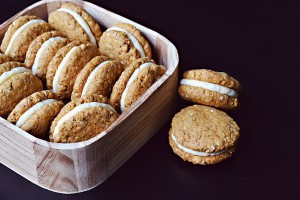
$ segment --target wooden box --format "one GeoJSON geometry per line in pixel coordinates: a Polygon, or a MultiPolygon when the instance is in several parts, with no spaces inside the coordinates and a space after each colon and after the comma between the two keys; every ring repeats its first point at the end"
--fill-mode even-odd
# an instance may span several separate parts
{"type": "MultiPolygon", "coordinates": [[[[122,114],[115,123],[110,126],[104,134],[101,134],[87,141],[71,144],[59,144],[47,142],[34,137],[0,117],[0,162],[17,173],[34,183],[49,190],[61,193],[76,193],[85,191],[93,188],[102,183],[136,152],[143,144],[147,142],[156,131],[170,118],[174,111],[175,105],[178,72],[177,68],[179,60],[177,51],[174,45],[163,36],[145,27],[109,11],[90,3],[82,1],[70,1],[81,6],[89,13],[104,27],[110,27],[119,22],[125,22],[134,24],[143,34],[148,39],[152,46],[156,62],[168,68],[166,74],[158,81],[129,109],[122,114]]],[[[35,15],[47,20],[49,13],[59,8],[64,1],[54,0],[47,0],[38,2],[22,11],[1,25],[0,26],[0,36],[2,41],[5,32],[10,24],[17,18],[22,15],[35,15]]]]}

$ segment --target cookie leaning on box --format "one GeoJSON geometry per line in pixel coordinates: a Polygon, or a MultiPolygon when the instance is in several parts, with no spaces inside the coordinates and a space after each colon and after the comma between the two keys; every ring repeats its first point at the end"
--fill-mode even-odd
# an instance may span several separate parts
{"type": "Polygon", "coordinates": [[[13,58],[13,60],[20,61],[24,61],[25,57],[27,51],[29,46],[34,39],[40,35],[45,32],[51,31],[52,29],[50,25],[43,20],[35,16],[22,16],[17,19],[11,24],[6,32],[1,45],[1,50],[4,54],[13,58]]]}
{"type": "Polygon", "coordinates": [[[241,89],[241,85],[238,81],[227,74],[223,72],[216,72],[211,70],[203,69],[196,69],[187,71],[183,74],[183,78],[180,82],[180,85],[178,89],[178,92],[182,98],[196,103],[213,106],[218,108],[231,109],[235,108],[239,105],[238,100],[238,93],[241,89]]]}
{"type": "Polygon", "coordinates": [[[108,99],[106,97],[95,95],[85,96],[72,101],[67,104],[63,107],[61,111],[52,123],[50,131],[50,142],[71,143],[83,141],[87,140],[100,134],[105,134],[105,130],[120,116],[111,106],[108,99]]]}
{"type": "Polygon", "coordinates": [[[183,109],[174,116],[169,133],[169,143],[172,148],[173,152],[183,159],[183,160],[191,162],[195,164],[214,164],[222,161],[230,157],[235,150],[235,147],[239,137],[239,128],[235,121],[224,112],[211,107],[199,105],[195,105],[183,109]]]}
{"type": "Polygon", "coordinates": [[[17,62],[8,62],[0,65],[0,116],[4,117],[8,116],[8,115],[21,100],[34,92],[41,91],[43,88],[42,82],[35,76],[34,76],[30,70],[26,68],[24,64],[17,62]]]}

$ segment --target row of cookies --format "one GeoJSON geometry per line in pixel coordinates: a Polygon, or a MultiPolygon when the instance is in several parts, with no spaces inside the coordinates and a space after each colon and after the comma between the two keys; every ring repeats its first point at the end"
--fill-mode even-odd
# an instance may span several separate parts
{"type": "MultiPolygon", "coordinates": [[[[0,83],[1,99],[4,108],[9,103],[8,109],[1,113],[1,116],[7,116],[15,105],[23,98],[27,97],[18,104],[8,118],[11,122],[41,138],[45,138],[46,133],[53,116],[59,111],[63,104],[59,99],[66,99],[70,97],[72,92],[72,102],[66,105],[72,104],[85,98],[98,99],[91,94],[111,96],[112,106],[117,110],[125,111],[123,110],[129,106],[142,94],[158,79],[164,74],[165,70],[162,66],[157,65],[149,58],[132,59],[130,62],[125,61],[122,63],[131,64],[124,71],[124,65],[117,61],[108,58],[104,56],[99,56],[99,51],[95,45],[78,41],[72,41],[59,32],[51,30],[53,26],[46,30],[49,24],[32,16],[25,16],[19,18],[11,25],[6,34],[2,44],[4,52],[13,57],[12,59],[8,58],[5,61],[25,59],[25,64],[15,62],[7,63],[3,65],[14,65],[9,68],[1,65],[2,72],[0,76],[10,80],[6,85],[10,85],[16,82],[21,82],[18,88],[11,88],[8,90],[5,85],[0,83]],[[25,78],[18,78],[18,74],[26,74],[34,79],[31,84],[24,84],[25,78]],[[53,113],[39,115],[38,110],[50,109],[54,104],[53,113]],[[51,91],[36,92],[43,89],[42,82],[32,74],[37,75],[51,91]],[[31,30],[40,29],[39,26],[43,27],[41,31],[35,35],[29,37],[31,30]],[[24,49],[28,49],[24,57],[24,51],[20,52],[14,49],[20,49],[20,43],[23,44],[24,49]],[[42,124],[48,124],[44,128],[38,127],[42,130],[32,131],[42,124]],[[5,42],[8,44],[13,51],[6,51],[5,42]],[[12,93],[5,99],[6,93],[12,93]],[[32,72],[25,68],[32,68],[32,72]],[[12,104],[10,99],[14,99],[12,104]],[[36,119],[37,115],[39,120],[36,119]]],[[[85,137],[81,136],[71,140],[66,139],[56,140],[52,137],[55,142],[68,142],[81,141],[96,135],[92,132],[88,131],[91,135],[85,137]]],[[[82,106],[83,110],[88,109],[90,106],[82,106]]],[[[74,8],[74,5],[66,4],[67,7],[74,8]]],[[[66,109],[62,109],[61,113],[66,113],[66,109]]],[[[54,22],[51,19],[51,14],[48,22],[54,22]]],[[[80,13],[86,17],[84,11],[80,13]]],[[[73,113],[68,116],[74,118],[73,113]]],[[[64,12],[68,14],[71,12],[64,12]]]]}
{"type": "Polygon", "coordinates": [[[195,105],[187,107],[183,109],[173,117],[171,127],[169,131],[169,143],[174,153],[184,160],[197,164],[207,165],[219,163],[232,155],[235,150],[239,135],[240,129],[236,122],[224,112],[215,108],[230,109],[234,109],[238,107],[238,94],[241,89],[241,85],[237,80],[225,73],[204,69],[187,70],[183,75],[178,90],[179,95],[184,99],[201,105],[195,105]]]}

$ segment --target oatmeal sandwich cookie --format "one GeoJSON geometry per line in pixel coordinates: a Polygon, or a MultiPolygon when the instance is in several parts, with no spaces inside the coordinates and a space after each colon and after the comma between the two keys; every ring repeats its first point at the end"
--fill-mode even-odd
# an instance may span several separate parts
{"type": "Polygon", "coordinates": [[[100,27],[91,15],[90,15],[80,7],[76,5],[70,3],[62,4],[62,7],[56,11],[51,13],[49,16],[49,21],[50,25],[67,37],[73,40],[79,40],[83,42],[92,42],[96,47],[102,34],[100,27]]]}
{"type": "Polygon", "coordinates": [[[12,59],[8,56],[7,56],[4,54],[0,53],[0,64],[2,64],[6,62],[12,61],[12,59]]]}
{"type": "Polygon", "coordinates": [[[67,45],[69,41],[67,38],[63,38],[63,36],[57,31],[50,31],[52,32],[48,32],[44,33],[36,38],[30,45],[26,55],[25,64],[27,67],[32,69],[33,74],[37,76],[44,81],[46,80],[46,74],[48,65],[59,49],[67,45]]]}
{"type": "Polygon", "coordinates": [[[183,74],[183,78],[180,82],[180,85],[178,89],[178,92],[183,99],[197,103],[227,109],[237,108],[238,104],[238,93],[241,89],[241,86],[238,81],[227,74],[223,72],[216,72],[211,70],[203,69],[196,69],[187,71],[183,74]]]}
{"type": "Polygon", "coordinates": [[[135,60],[139,58],[144,58],[146,57],[151,58],[152,56],[151,48],[149,42],[144,38],[139,30],[134,26],[130,24],[124,23],[119,23],[105,31],[100,39],[99,46],[101,54],[106,56],[111,59],[115,59],[123,62],[127,66],[135,60]]]}
{"type": "Polygon", "coordinates": [[[40,91],[43,89],[42,81],[32,74],[32,73],[29,69],[25,68],[24,64],[16,62],[8,62],[0,65],[0,117],[7,117],[14,108],[22,99],[35,92],[40,91]]]}
{"type": "Polygon", "coordinates": [[[62,99],[70,98],[76,78],[79,73],[88,62],[93,58],[99,54],[98,49],[93,45],[89,43],[85,44],[78,41],[74,41],[59,50],[49,64],[46,76],[47,85],[48,89],[53,89],[53,93],[54,92],[62,99]]]}
{"type": "Polygon", "coordinates": [[[115,84],[112,91],[110,99],[112,104],[116,110],[121,110],[123,113],[125,109],[130,106],[144,93],[167,71],[163,66],[155,64],[154,61],[148,58],[140,58],[134,62],[122,72],[121,76],[115,84]]]}
{"type": "Polygon", "coordinates": [[[25,15],[27,16],[22,16],[15,20],[9,27],[3,39],[1,46],[1,51],[7,55],[13,58],[13,60],[20,61],[24,61],[26,53],[31,42],[38,36],[45,32],[51,31],[52,29],[50,25],[43,20],[38,18],[35,16],[31,16],[25,15]]]}
{"type": "Polygon", "coordinates": [[[235,121],[224,112],[211,107],[199,105],[195,105],[183,109],[173,117],[171,127],[169,134],[169,143],[174,153],[176,154],[184,160],[196,164],[208,165],[220,162],[230,157],[235,150],[235,147],[239,137],[239,128],[235,121]]]}
{"type": "Polygon", "coordinates": [[[119,62],[110,60],[104,56],[97,56],[90,61],[82,70],[77,77],[75,83],[72,94],[72,100],[81,97],[81,96],[95,94],[104,96],[109,97],[111,91],[116,81],[117,81],[123,70],[123,66],[119,62]]]}
{"type": "Polygon", "coordinates": [[[63,102],[59,101],[57,96],[53,92],[45,90],[47,91],[42,91],[34,93],[24,99],[19,103],[17,105],[8,117],[8,121],[9,121],[24,130],[28,132],[34,136],[39,138],[48,140],[50,127],[52,122],[59,112],[64,105],[63,102]]]}
{"type": "Polygon", "coordinates": [[[104,134],[104,132],[119,116],[115,110],[110,106],[109,101],[106,97],[95,95],[85,96],[72,101],[65,106],[63,108],[53,122],[51,126],[50,133],[50,142],[67,143],[71,143],[83,141],[87,140],[99,134],[104,134]]]}

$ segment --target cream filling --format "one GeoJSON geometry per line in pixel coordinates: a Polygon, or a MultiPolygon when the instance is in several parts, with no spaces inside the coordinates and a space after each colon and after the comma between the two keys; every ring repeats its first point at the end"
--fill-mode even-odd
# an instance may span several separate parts
{"type": "Polygon", "coordinates": [[[192,86],[196,87],[200,87],[211,91],[217,92],[222,94],[227,95],[231,97],[237,97],[238,95],[238,94],[235,90],[219,85],[207,82],[205,82],[197,80],[186,79],[182,79],[179,84],[192,86]]]}
{"type": "Polygon", "coordinates": [[[80,47],[78,46],[76,46],[72,48],[66,55],[63,59],[61,63],[59,65],[56,72],[54,77],[52,86],[53,88],[53,92],[57,93],[57,87],[59,78],[61,75],[63,70],[66,66],[67,62],[68,64],[69,59],[74,51],[78,48],[80,47]]]}
{"type": "Polygon", "coordinates": [[[78,13],[66,8],[61,8],[56,11],[58,11],[65,12],[73,16],[76,21],[77,21],[87,34],[88,35],[91,42],[92,43],[96,46],[97,46],[97,43],[95,38],[89,26],[86,22],[78,13]]]}
{"type": "Polygon", "coordinates": [[[56,41],[62,40],[64,38],[60,37],[54,37],[52,38],[51,38],[43,43],[39,50],[38,50],[35,58],[34,63],[32,67],[32,71],[34,75],[36,75],[37,69],[39,65],[39,61],[44,52],[51,44],[52,43],[56,41]]]}
{"type": "Polygon", "coordinates": [[[88,78],[85,84],[83,89],[82,94],[81,96],[85,95],[89,86],[91,85],[94,78],[95,78],[96,74],[104,65],[105,64],[109,62],[113,62],[109,60],[110,61],[105,61],[98,65],[91,73],[88,77],[88,78]]]}
{"type": "Polygon", "coordinates": [[[87,103],[81,104],[77,106],[72,110],[62,117],[57,123],[57,124],[54,129],[53,136],[54,137],[59,133],[59,129],[62,124],[69,119],[73,117],[84,110],[88,108],[99,107],[101,107],[106,108],[115,112],[116,112],[110,105],[102,103],[96,102],[90,102],[92,103],[87,103]]]}
{"type": "Polygon", "coordinates": [[[202,152],[193,150],[185,147],[179,144],[176,140],[175,136],[171,133],[172,135],[172,140],[174,141],[178,148],[179,148],[185,152],[193,155],[200,156],[215,156],[223,153],[227,151],[226,149],[219,152],[213,153],[202,152]]]}
{"type": "Polygon", "coordinates": [[[36,104],[29,109],[24,113],[23,113],[19,119],[16,124],[17,127],[21,127],[34,113],[43,107],[56,101],[55,99],[49,99],[42,101],[36,104]]]}
{"type": "Polygon", "coordinates": [[[116,31],[120,31],[126,33],[129,39],[130,39],[134,46],[138,51],[140,55],[140,58],[142,58],[146,57],[145,54],[144,50],[140,43],[139,42],[131,33],[124,29],[119,27],[112,27],[107,30],[108,31],[114,30],[116,31]]]}
{"type": "Polygon", "coordinates": [[[21,73],[26,72],[31,72],[30,70],[24,67],[18,67],[14,68],[11,70],[7,72],[4,72],[0,77],[0,85],[1,85],[7,80],[13,76],[14,76],[21,73]]]}
{"type": "Polygon", "coordinates": [[[32,26],[39,23],[46,22],[43,20],[35,19],[37,20],[31,20],[26,23],[19,28],[17,30],[13,35],[5,52],[6,55],[10,56],[10,55],[12,48],[16,42],[17,38],[28,28],[31,26],[32,26]]]}
{"type": "Polygon", "coordinates": [[[124,91],[123,92],[121,96],[120,105],[121,112],[124,112],[125,108],[125,100],[128,90],[130,86],[134,81],[137,77],[141,70],[145,68],[149,67],[154,63],[148,62],[143,64],[138,68],[137,68],[131,76],[127,83],[127,84],[124,91]]]}

